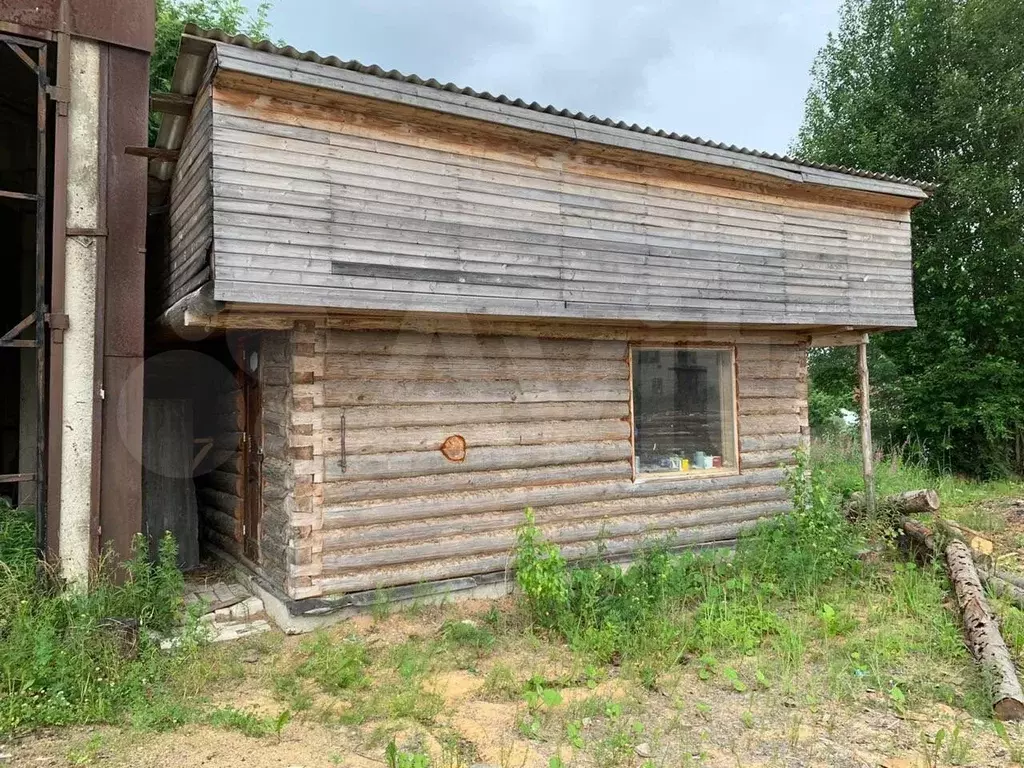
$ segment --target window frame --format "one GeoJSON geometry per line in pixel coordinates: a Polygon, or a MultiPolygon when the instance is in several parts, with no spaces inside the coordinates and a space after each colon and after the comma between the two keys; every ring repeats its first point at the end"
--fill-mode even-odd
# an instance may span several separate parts
{"type": "Polygon", "coordinates": [[[627,346],[630,439],[631,455],[630,459],[632,479],[634,483],[671,480],[686,481],[704,478],[733,476],[741,474],[741,455],[739,437],[739,395],[736,344],[706,344],[691,342],[668,343],[662,342],[648,343],[630,341],[627,346]],[[731,368],[731,375],[732,429],[732,444],[734,452],[734,466],[691,472],[668,471],[639,473],[636,449],[636,436],[634,392],[634,351],[689,351],[716,351],[729,353],[729,362],[726,368],[731,368]]]}

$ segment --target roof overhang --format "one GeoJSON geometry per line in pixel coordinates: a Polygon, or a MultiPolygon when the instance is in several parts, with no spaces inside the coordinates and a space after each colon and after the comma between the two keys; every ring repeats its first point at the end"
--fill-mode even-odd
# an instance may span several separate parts
{"type": "MultiPolygon", "coordinates": [[[[254,43],[243,36],[229,37],[218,31],[208,32],[189,25],[183,35],[171,91],[185,97],[194,96],[215,70],[276,81],[326,92],[367,98],[444,114],[596,145],[700,164],[719,173],[748,174],[791,186],[832,190],[838,193],[876,195],[888,205],[911,208],[929,197],[932,186],[918,181],[852,169],[810,163],[791,158],[738,148],[556,109],[487,94],[364,65],[278,47],[268,42],[254,43]]],[[[155,146],[173,152],[180,148],[190,118],[181,110],[164,114],[155,146]]],[[[166,195],[166,184],[173,172],[173,159],[152,159],[149,174],[157,183],[157,202],[166,195]]]]}

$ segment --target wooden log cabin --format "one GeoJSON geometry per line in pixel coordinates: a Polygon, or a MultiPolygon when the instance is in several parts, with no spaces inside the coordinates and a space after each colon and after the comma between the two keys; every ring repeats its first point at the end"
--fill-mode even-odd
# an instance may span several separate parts
{"type": "Polygon", "coordinates": [[[178,346],[221,343],[233,375],[199,386],[213,406],[196,407],[195,435],[215,441],[196,481],[205,539],[245,563],[296,609],[345,604],[380,588],[464,590],[503,580],[524,507],[532,507],[546,534],[574,558],[596,550],[624,559],[652,537],[681,545],[728,544],[760,518],[787,510],[782,470],[807,436],[807,355],[810,344],[849,343],[870,332],[913,327],[910,210],[929,195],[922,183],[871,173],[827,167],[608,121],[191,27],[186,30],[151,169],[155,189],[166,195],[165,250],[149,302],[160,328],[183,339],[178,346]]]}

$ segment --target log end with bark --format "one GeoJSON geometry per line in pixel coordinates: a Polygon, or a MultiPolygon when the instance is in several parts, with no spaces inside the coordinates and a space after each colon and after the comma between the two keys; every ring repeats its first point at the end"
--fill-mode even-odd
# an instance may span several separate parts
{"type": "MultiPolygon", "coordinates": [[[[937,512],[940,506],[939,496],[934,489],[920,489],[887,496],[877,503],[876,514],[884,514],[895,520],[904,515],[912,514],[933,513],[937,512]]],[[[847,505],[847,514],[854,518],[864,517],[868,511],[868,507],[864,494],[858,492],[851,495],[847,505]]]]}

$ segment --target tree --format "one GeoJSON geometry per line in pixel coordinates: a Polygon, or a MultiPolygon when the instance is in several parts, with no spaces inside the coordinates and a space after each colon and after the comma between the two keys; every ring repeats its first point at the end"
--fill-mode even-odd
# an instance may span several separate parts
{"type": "MultiPolygon", "coordinates": [[[[929,180],[939,185],[932,198],[917,208],[913,216],[913,257],[918,329],[873,337],[872,362],[886,366],[871,400],[882,416],[876,422],[878,437],[890,443],[915,441],[948,467],[984,476],[1024,470],[1024,156],[1024,4],[1018,0],[846,0],[837,33],[830,36],[815,61],[804,121],[793,151],[808,159],[929,180]]],[[[837,351],[812,360],[812,386],[826,387],[833,396],[847,385],[827,362],[837,351]]]]}
{"type": "MultiPolygon", "coordinates": [[[[156,0],[155,44],[150,63],[150,93],[158,93],[170,91],[181,35],[186,24],[190,22],[207,29],[219,29],[229,34],[244,34],[256,40],[266,39],[270,29],[267,15],[273,3],[265,1],[258,3],[252,12],[239,0],[156,0]]],[[[150,140],[155,139],[158,123],[150,115],[150,140]]]]}

